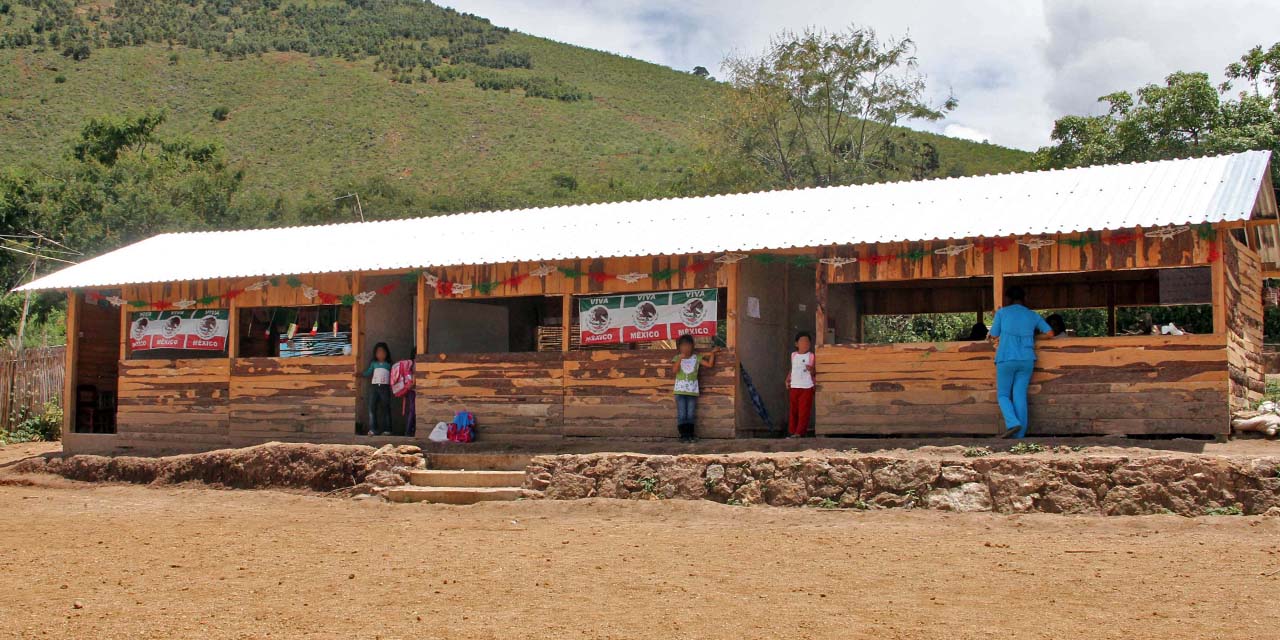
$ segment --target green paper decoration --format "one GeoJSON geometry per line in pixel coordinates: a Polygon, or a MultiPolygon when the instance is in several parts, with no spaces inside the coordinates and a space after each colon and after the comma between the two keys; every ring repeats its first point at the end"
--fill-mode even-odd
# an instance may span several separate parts
{"type": "Polygon", "coordinates": [[[297,288],[301,287],[303,283],[297,276],[291,276],[287,278],[286,282],[289,286],[293,288],[297,288]]]}
{"type": "Polygon", "coordinates": [[[354,295],[350,294],[345,294],[340,299],[340,303],[345,306],[351,306],[355,304],[356,300],[354,295]]]}
{"type": "Polygon", "coordinates": [[[754,259],[758,262],[762,264],[771,264],[780,260],[777,255],[766,253],[760,254],[754,254],[754,259]]]}
{"type": "Polygon", "coordinates": [[[1216,235],[1211,223],[1205,222],[1196,227],[1196,232],[1200,240],[1213,240],[1216,235]]]}
{"type": "Polygon", "coordinates": [[[422,272],[419,270],[415,270],[402,275],[400,281],[406,283],[413,283],[417,281],[421,276],[422,272]]]}
{"type": "Polygon", "coordinates": [[[927,256],[929,255],[929,252],[922,249],[916,249],[901,255],[900,258],[906,260],[916,262],[923,260],[927,256]]]}
{"type": "Polygon", "coordinates": [[[142,300],[134,300],[128,302],[129,306],[136,308],[140,308],[148,306],[149,302],[142,300]]]}
{"type": "Polygon", "coordinates": [[[220,300],[220,296],[212,295],[199,298],[198,301],[199,304],[205,305],[214,303],[220,300]]]}
{"type": "Polygon", "coordinates": [[[664,269],[662,270],[656,271],[650,274],[651,280],[657,282],[670,281],[679,270],[673,269],[664,269]]]}
{"type": "Polygon", "coordinates": [[[1098,239],[1094,236],[1090,235],[1084,235],[1078,238],[1065,238],[1060,240],[1060,244],[1066,245],[1075,248],[1082,248],[1095,243],[1098,239]]]}
{"type": "Polygon", "coordinates": [[[579,278],[585,276],[586,272],[581,271],[577,269],[564,267],[561,267],[557,269],[563,276],[570,278],[579,278]]]}
{"type": "Polygon", "coordinates": [[[495,282],[485,282],[481,283],[474,284],[474,288],[479,294],[486,295],[492,292],[501,283],[495,282]]]}
{"type": "Polygon", "coordinates": [[[818,263],[817,259],[808,255],[798,255],[793,258],[792,263],[794,266],[803,267],[811,266],[818,263]]]}

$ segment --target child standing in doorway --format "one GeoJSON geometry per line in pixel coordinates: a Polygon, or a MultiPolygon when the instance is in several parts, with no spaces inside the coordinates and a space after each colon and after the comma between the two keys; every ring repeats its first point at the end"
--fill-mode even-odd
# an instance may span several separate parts
{"type": "Polygon", "coordinates": [[[803,437],[808,432],[815,394],[816,357],[812,350],[812,336],[807,332],[799,332],[795,338],[796,349],[790,356],[790,370],[785,380],[789,391],[789,438],[803,437]]]}
{"type": "Polygon", "coordinates": [[[375,345],[372,361],[364,371],[355,376],[369,378],[371,385],[368,400],[369,422],[367,436],[391,435],[390,401],[392,396],[390,383],[392,360],[388,345],[384,342],[380,342],[375,345]]]}
{"type": "Polygon", "coordinates": [[[696,408],[700,390],[698,377],[701,366],[714,367],[718,348],[713,349],[709,354],[699,355],[695,353],[695,341],[691,335],[682,335],[677,342],[678,353],[673,359],[674,393],[677,410],[677,426],[681,442],[691,442],[695,440],[696,408]]]}

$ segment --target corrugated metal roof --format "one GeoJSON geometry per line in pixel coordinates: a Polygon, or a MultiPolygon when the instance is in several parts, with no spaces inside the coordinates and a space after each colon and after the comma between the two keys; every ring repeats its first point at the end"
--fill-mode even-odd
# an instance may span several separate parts
{"type": "Polygon", "coordinates": [[[963,178],[485,212],[400,220],[258,230],[162,234],[40,278],[18,290],[45,290],[220,278],[359,271],[567,259],[749,251],[908,240],[935,240],[1055,233],[1249,219],[1261,185],[1269,186],[1269,151],[1254,151],[1214,157],[963,178]]]}

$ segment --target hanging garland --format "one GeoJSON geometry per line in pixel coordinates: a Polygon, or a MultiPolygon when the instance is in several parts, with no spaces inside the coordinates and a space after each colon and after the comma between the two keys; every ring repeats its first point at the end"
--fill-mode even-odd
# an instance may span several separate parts
{"type": "MultiPolygon", "coordinates": [[[[86,291],[85,296],[87,302],[101,306],[121,307],[126,306],[136,309],[149,308],[160,311],[175,309],[184,310],[200,306],[208,306],[224,301],[229,302],[248,292],[255,292],[281,286],[281,278],[270,278],[255,282],[245,287],[231,289],[221,294],[204,296],[196,299],[170,300],[127,300],[117,295],[107,295],[99,291],[86,291]]],[[[402,283],[415,283],[424,273],[416,270],[401,275],[399,279],[372,290],[349,294],[337,294],[324,291],[307,285],[297,276],[289,276],[283,279],[283,284],[293,289],[300,289],[303,297],[319,305],[340,305],[347,306],[368,304],[378,295],[388,295],[396,290],[402,283]]]]}
{"type": "MultiPolygon", "coordinates": [[[[1206,222],[1198,225],[1168,225],[1144,232],[1115,233],[1104,239],[1098,233],[1085,233],[1078,236],[1057,239],[1041,238],[995,238],[948,245],[933,250],[913,249],[894,254],[868,254],[843,257],[821,257],[805,254],[743,253],[726,253],[713,259],[697,261],[683,267],[660,269],[648,273],[632,272],[617,274],[541,264],[535,269],[500,280],[467,284],[445,280],[422,270],[408,271],[397,280],[374,289],[353,294],[334,294],[306,285],[297,275],[283,278],[283,285],[301,290],[303,297],[320,305],[367,305],[378,295],[390,295],[402,284],[416,283],[420,277],[440,297],[453,297],[473,291],[482,295],[489,295],[501,287],[518,288],[529,278],[544,278],[556,274],[572,279],[588,278],[599,285],[614,280],[633,285],[647,279],[655,283],[667,283],[682,273],[701,273],[715,265],[732,265],[749,259],[761,264],[784,264],[799,267],[808,267],[820,264],[837,268],[858,263],[880,266],[894,261],[919,262],[932,255],[955,257],[971,251],[979,255],[1007,252],[1018,245],[1032,251],[1058,245],[1081,249],[1096,244],[1133,245],[1145,237],[1166,241],[1193,230],[1198,239],[1207,243],[1207,261],[1215,263],[1221,256],[1216,245],[1216,231],[1211,223],[1206,222]]],[[[281,286],[282,278],[275,277],[257,281],[242,288],[234,288],[221,294],[181,300],[130,300],[96,291],[85,292],[87,302],[104,306],[182,310],[233,300],[247,292],[255,292],[281,286]]]]}

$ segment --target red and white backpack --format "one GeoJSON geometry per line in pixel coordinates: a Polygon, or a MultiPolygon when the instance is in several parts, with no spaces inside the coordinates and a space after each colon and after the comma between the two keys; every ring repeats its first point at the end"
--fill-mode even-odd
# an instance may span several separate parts
{"type": "Polygon", "coordinates": [[[409,393],[413,388],[414,384],[414,364],[413,360],[402,360],[394,363],[390,372],[390,383],[391,391],[394,397],[402,397],[409,393]]]}

